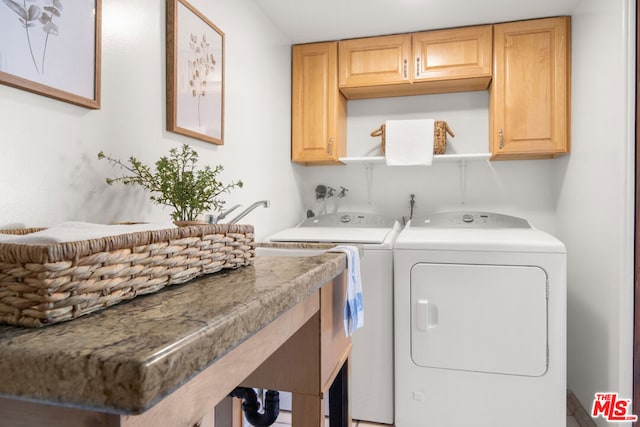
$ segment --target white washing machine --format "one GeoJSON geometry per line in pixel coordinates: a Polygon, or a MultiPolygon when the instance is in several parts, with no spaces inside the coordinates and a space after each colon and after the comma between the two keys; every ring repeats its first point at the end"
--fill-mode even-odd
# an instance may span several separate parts
{"type": "Polygon", "coordinates": [[[398,236],[394,250],[395,358],[395,422],[397,427],[565,427],[566,421],[566,253],[564,245],[551,235],[535,229],[524,219],[492,213],[469,212],[465,213],[443,213],[413,220],[398,236]]]}
{"type": "Polygon", "coordinates": [[[353,333],[352,340],[350,391],[349,400],[353,419],[389,424],[394,423],[393,364],[393,244],[400,228],[396,220],[377,215],[364,213],[337,213],[308,218],[297,227],[280,231],[266,239],[272,242],[310,242],[356,244],[362,245],[361,271],[363,290],[364,326],[353,333]]]}

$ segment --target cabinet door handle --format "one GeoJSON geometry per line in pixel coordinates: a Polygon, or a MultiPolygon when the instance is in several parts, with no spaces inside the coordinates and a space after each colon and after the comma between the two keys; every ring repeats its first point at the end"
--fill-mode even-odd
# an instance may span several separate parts
{"type": "Polygon", "coordinates": [[[499,149],[503,149],[504,147],[504,140],[503,129],[499,129],[499,149]]]}
{"type": "Polygon", "coordinates": [[[404,79],[407,79],[408,77],[408,60],[405,58],[403,62],[403,75],[404,79]]]}
{"type": "Polygon", "coordinates": [[[330,137],[329,140],[327,149],[328,153],[328,155],[332,156],[333,154],[334,137],[330,137]]]}
{"type": "Polygon", "coordinates": [[[420,57],[416,57],[416,69],[415,73],[416,77],[419,77],[420,75],[420,57]]]}

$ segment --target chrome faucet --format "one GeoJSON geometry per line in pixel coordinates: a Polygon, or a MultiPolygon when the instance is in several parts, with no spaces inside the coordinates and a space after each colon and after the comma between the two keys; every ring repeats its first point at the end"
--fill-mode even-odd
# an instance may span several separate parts
{"type": "Polygon", "coordinates": [[[267,208],[271,205],[270,204],[269,200],[262,200],[254,203],[244,210],[239,214],[228,222],[230,224],[234,224],[244,217],[257,207],[262,205],[266,208],[267,208]]]}
{"type": "Polygon", "coordinates": [[[215,224],[219,222],[221,220],[225,218],[233,211],[241,206],[240,204],[237,204],[226,210],[216,217],[215,215],[211,215],[211,214],[205,216],[205,222],[209,224],[215,224]]]}

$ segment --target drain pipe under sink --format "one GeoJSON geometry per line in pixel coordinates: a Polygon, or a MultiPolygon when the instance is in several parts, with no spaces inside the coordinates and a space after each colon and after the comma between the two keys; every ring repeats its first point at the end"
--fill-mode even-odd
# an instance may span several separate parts
{"type": "Polygon", "coordinates": [[[263,413],[258,412],[260,407],[255,389],[244,387],[236,387],[229,395],[229,396],[243,399],[242,409],[248,422],[253,426],[260,427],[267,427],[272,425],[276,420],[279,414],[279,391],[267,390],[264,405],[264,409],[263,413]]]}

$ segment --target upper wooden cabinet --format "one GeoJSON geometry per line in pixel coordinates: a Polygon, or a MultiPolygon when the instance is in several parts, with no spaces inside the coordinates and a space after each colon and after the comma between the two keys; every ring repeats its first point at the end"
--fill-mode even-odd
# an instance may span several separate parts
{"type": "Polygon", "coordinates": [[[346,99],[338,90],[337,42],[328,42],[292,46],[292,160],[299,163],[310,164],[339,164],[338,158],[346,155],[346,118],[347,108],[346,99]]]}
{"type": "Polygon", "coordinates": [[[437,93],[478,90],[483,90],[488,87],[492,73],[492,25],[423,32],[417,33],[339,41],[340,89],[348,99],[356,99],[437,93]]]}
{"type": "Polygon", "coordinates": [[[494,159],[544,158],[553,157],[569,152],[570,134],[570,17],[553,18],[494,25],[494,60],[493,79],[490,91],[490,149],[494,159]]]}
{"type": "Polygon", "coordinates": [[[469,27],[445,30],[430,31],[413,34],[413,56],[415,63],[415,72],[414,81],[454,80],[461,79],[472,79],[479,84],[479,91],[487,88],[492,75],[492,25],[469,27]]]}
{"type": "Polygon", "coordinates": [[[410,34],[395,35],[339,41],[339,85],[341,89],[368,86],[372,86],[407,83],[411,81],[410,74],[410,63],[412,40],[410,34]]]}
{"type": "Polygon", "coordinates": [[[490,89],[489,124],[489,148],[493,159],[528,159],[556,157],[570,151],[570,78],[571,74],[570,17],[557,17],[490,25],[300,45],[293,47],[292,94],[292,160],[303,164],[340,164],[339,157],[346,155],[346,99],[362,99],[490,89]]]}

